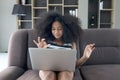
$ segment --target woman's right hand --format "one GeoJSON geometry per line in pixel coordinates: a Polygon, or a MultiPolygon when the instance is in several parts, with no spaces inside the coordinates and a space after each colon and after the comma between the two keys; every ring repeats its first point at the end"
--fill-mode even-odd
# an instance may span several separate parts
{"type": "Polygon", "coordinates": [[[32,41],[36,44],[38,48],[47,48],[48,46],[48,45],[43,37],[43,39],[40,39],[40,37],[38,37],[37,41],[35,40],[32,41]]]}

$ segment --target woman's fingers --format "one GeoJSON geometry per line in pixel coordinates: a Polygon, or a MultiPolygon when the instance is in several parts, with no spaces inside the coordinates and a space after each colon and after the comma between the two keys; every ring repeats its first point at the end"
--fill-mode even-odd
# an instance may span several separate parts
{"type": "Polygon", "coordinates": [[[37,39],[37,41],[33,40],[33,42],[38,46],[36,47],[42,48],[46,47],[47,44],[44,38],[42,39],[41,40],[39,36],[37,39]]]}
{"type": "Polygon", "coordinates": [[[37,46],[38,44],[34,39],[33,41],[37,46]]]}
{"type": "Polygon", "coordinates": [[[42,40],[39,36],[38,38],[38,43],[41,43],[45,41],[44,37],[42,40]]]}
{"type": "Polygon", "coordinates": [[[94,45],[96,44],[92,43],[94,44],[88,44],[85,48],[83,57],[84,56],[85,58],[89,58],[92,52],[95,48],[94,45]]]}
{"type": "Polygon", "coordinates": [[[95,49],[94,45],[95,46],[94,42],[93,44],[89,44],[88,47],[88,48],[91,52],[95,49]]]}
{"type": "Polygon", "coordinates": [[[44,37],[42,40],[41,38],[41,42],[45,42],[45,41],[44,37]]]}
{"type": "Polygon", "coordinates": [[[89,44],[88,47],[92,48],[96,48],[93,46],[95,46],[94,42],[93,44],[89,44]]]}
{"type": "Polygon", "coordinates": [[[89,44],[90,47],[94,47],[95,43],[91,44],[89,44]]]}
{"type": "Polygon", "coordinates": [[[43,47],[46,48],[51,44],[47,44],[43,47]]]}
{"type": "Polygon", "coordinates": [[[91,46],[92,52],[95,48],[95,43],[91,44],[91,46]]]}
{"type": "Polygon", "coordinates": [[[42,42],[41,41],[39,36],[38,39],[38,43],[42,42]]]}
{"type": "Polygon", "coordinates": [[[48,43],[45,42],[45,39],[41,39],[41,40],[40,44],[44,45],[48,43]]]}

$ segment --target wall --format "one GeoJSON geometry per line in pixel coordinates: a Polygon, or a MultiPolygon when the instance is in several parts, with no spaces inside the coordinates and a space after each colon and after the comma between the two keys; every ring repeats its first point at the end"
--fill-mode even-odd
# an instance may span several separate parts
{"type": "Polygon", "coordinates": [[[81,19],[82,25],[81,27],[84,29],[87,29],[88,23],[88,0],[79,0],[79,18],[81,19]]]}
{"type": "Polygon", "coordinates": [[[120,30],[120,0],[115,0],[114,5],[115,12],[113,13],[115,13],[114,17],[115,15],[114,19],[115,23],[114,26],[115,28],[119,28],[120,30]]]}
{"type": "MultiPolygon", "coordinates": [[[[82,27],[83,29],[87,29],[88,27],[88,0],[79,0],[79,18],[81,19],[82,23],[82,27]]],[[[119,23],[120,19],[120,7],[119,9],[120,5],[120,0],[113,0],[114,2],[114,15],[113,19],[114,23],[113,28],[119,28],[120,30],[120,21],[119,23]]]]}
{"type": "Polygon", "coordinates": [[[16,18],[17,20],[16,16],[12,15],[11,15],[13,7],[13,6],[16,2],[16,0],[0,0],[0,52],[2,52],[7,51],[8,47],[8,43],[9,39],[11,33],[17,30],[17,27],[16,18]]]}

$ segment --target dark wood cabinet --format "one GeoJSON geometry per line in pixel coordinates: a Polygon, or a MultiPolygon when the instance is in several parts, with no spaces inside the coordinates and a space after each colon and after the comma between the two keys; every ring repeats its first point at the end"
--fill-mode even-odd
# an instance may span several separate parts
{"type": "Polygon", "coordinates": [[[88,5],[89,3],[88,8],[88,28],[112,28],[114,23],[113,18],[113,10],[114,12],[113,8],[114,10],[113,5],[113,0],[89,0],[88,5]],[[92,16],[94,16],[94,20],[93,22],[92,16]]]}

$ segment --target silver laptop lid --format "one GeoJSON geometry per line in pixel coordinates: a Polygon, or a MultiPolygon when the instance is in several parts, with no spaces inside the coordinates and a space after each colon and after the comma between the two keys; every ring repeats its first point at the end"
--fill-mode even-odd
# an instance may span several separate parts
{"type": "Polygon", "coordinates": [[[32,65],[32,68],[36,70],[47,70],[60,71],[64,71],[66,70],[71,71],[75,71],[76,59],[76,53],[77,53],[75,49],[70,50],[60,49],[52,49],[36,48],[29,48],[30,57],[32,65]]]}

